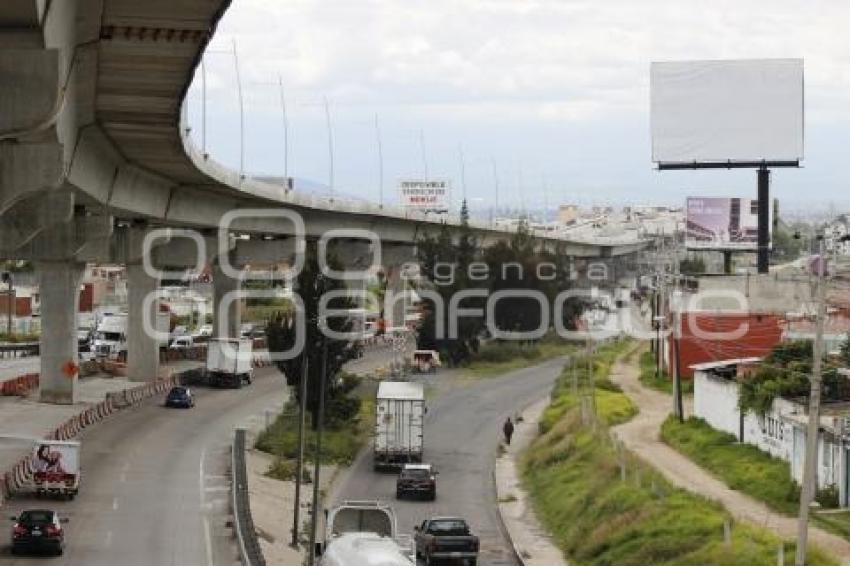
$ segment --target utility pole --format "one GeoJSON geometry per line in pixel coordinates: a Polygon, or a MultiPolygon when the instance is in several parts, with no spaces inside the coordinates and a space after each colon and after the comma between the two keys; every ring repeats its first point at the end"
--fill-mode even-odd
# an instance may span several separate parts
{"type": "Polygon", "coordinates": [[[316,441],[314,460],[313,495],[310,539],[309,558],[309,566],[315,565],[315,550],[318,522],[318,515],[320,510],[319,499],[320,469],[323,429],[324,423],[325,387],[327,379],[328,336],[323,336],[322,341],[322,368],[319,387],[318,411],[316,441]]]}
{"type": "Polygon", "coordinates": [[[810,504],[814,497],[816,489],[816,470],[822,372],[823,340],[825,312],[825,277],[824,238],[820,235],[817,282],[817,309],[816,332],[813,351],[813,360],[808,417],[806,448],[803,475],[803,481],[800,498],[796,553],[795,562],[796,566],[805,566],[806,561],[809,511],[810,504]]]}
{"type": "Polygon", "coordinates": [[[291,547],[297,548],[300,519],[300,495],[303,476],[303,472],[305,441],[305,417],[306,409],[307,387],[309,372],[309,357],[306,350],[302,355],[302,366],[301,379],[299,385],[299,417],[298,432],[299,444],[297,458],[296,474],[295,495],[291,547]]]}
{"type": "Polygon", "coordinates": [[[682,294],[679,282],[680,278],[677,248],[674,248],[674,252],[673,261],[675,266],[674,279],[674,283],[669,303],[670,304],[673,317],[673,361],[674,368],[673,381],[673,388],[674,414],[680,422],[684,422],[684,415],[682,393],[680,363],[681,317],[681,310],[682,294]],[[674,306],[672,298],[676,290],[680,291],[678,303],[674,306]]]}

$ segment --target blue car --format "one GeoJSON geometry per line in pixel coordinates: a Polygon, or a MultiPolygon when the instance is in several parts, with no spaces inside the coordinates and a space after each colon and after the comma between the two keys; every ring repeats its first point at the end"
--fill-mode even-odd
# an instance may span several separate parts
{"type": "Polygon", "coordinates": [[[164,403],[166,407],[184,408],[190,408],[194,406],[194,398],[190,389],[182,386],[174,386],[169,392],[164,403]]]}

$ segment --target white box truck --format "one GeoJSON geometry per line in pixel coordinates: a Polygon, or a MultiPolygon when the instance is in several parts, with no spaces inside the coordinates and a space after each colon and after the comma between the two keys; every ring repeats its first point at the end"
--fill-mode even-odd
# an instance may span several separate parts
{"type": "Polygon", "coordinates": [[[379,384],[376,402],[376,417],[374,451],[374,469],[400,468],[406,463],[421,463],[423,458],[424,418],[426,412],[423,385],[418,383],[385,381],[379,384]]]}
{"type": "MultiPolygon", "coordinates": [[[[115,359],[126,358],[127,350],[127,339],[128,317],[127,313],[105,313],[97,326],[93,347],[95,356],[104,359],[115,359]]],[[[168,345],[170,322],[170,314],[166,312],[159,312],[155,321],[157,338],[161,348],[168,345]]]]}
{"type": "Polygon", "coordinates": [[[206,371],[208,382],[211,386],[240,388],[244,382],[250,384],[253,376],[253,340],[249,338],[214,338],[208,342],[206,371]]]}
{"type": "Polygon", "coordinates": [[[31,460],[34,487],[37,494],[51,494],[65,496],[71,499],[78,493],[81,478],[80,457],[80,443],[73,441],[39,440],[34,445],[31,460]]]}

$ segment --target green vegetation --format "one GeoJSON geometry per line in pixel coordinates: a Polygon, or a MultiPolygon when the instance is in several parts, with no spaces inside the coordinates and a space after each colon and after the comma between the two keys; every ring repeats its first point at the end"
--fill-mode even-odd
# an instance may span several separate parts
{"type": "MultiPolygon", "coordinates": [[[[673,382],[671,377],[663,369],[660,375],[656,375],[656,360],[655,355],[650,351],[645,351],[641,353],[639,361],[640,373],[639,379],[644,386],[672,395],[673,389],[673,382]]],[[[683,394],[689,394],[693,393],[693,379],[682,379],[681,384],[683,394]]]]}
{"type": "MultiPolygon", "coordinates": [[[[672,486],[657,472],[612,442],[606,426],[628,420],[636,411],[629,401],[607,378],[613,361],[630,347],[628,342],[603,346],[592,363],[600,427],[583,426],[577,400],[573,394],[572,372],[566,367],[552,394],[552,403],[541,423],[542,432],[523,456],[522,467],[523,478],[539,517],[572,564],[613,565],[623,566],[653,564],[678,565],[730,565],[775,564],[778,539],[764,530],[745,524],[733,524],[729,544],[724,541],[724,523],[733,521],[728,513],[719,505],[672,486]],[[625,467],[626,476],[623,482],[621,465],[625,467]]],[[[809,556],[811,565],[834,564],[814,550],[809,556]]],[[[786,563],[793,564],[793,545],[786,544],[786,563]]]]}
{"type": "MultiPolygon", "coordinates": [[[[435,285],[423,294],[422,317],[417,341],[419,349],[438,350],[445,364],[458,367],[479,357],[480,337],[485,326],[484,314],[488,296],[505,291],[522,291],[526,293],[502,295],[492,306],[491,321],[501,332],[531,332],[544,323],[539,301],[527,292],[541,293],[552,306],[559,293],[572,287],[568,257],[562,243],[547,248],[535,240],[526,221],[521,221],[509,241],[499,241],[490,245],[481,245],[469,225],[468,209],[464,201],[461,211],[459,229],[453,230],[444,224],[436,234],[423,233],[417,243],[420,273],[435,285]],[[460,307],[481,310],[481,314],[452,320],[456,313],[437,304],[451,305],[453,297],[465,296],[460,307]],[[447,337],[445,329],[454,327],[453,337],[447,337]],[[435,293],[441,300],[435,300],[435,293]]],[[[564,303],[557,313],[565,327],[573,329],[586,301],[572,297],[564,303]]]]}
{"type": "Polygon", "coordinates": [[[625,340],[606,343],[599,347],[596,353],[589,359],[586,355],[574,356],[565,367],[555,385],[551,397],[551,403],[544,412],[539,424],[541,434],[545,433],[550,429],[569,411],[578,406],[579,401],[574,392],[588,383],[588,368],[593,367],[594,395],[596,402],[598,415],[601,421],[610,426],[630,419],[638,411],[631,402],[609,378],[611,368],[618,357],[634,347],[634,342],[625,340]]]}
{"type": "MultiPolygon", "coordinates": [[[[370,435],[372,428],[374,408],[374,401],[364,399],[359,402],[358,410],[355,415],[347,421],[338,420],[329,422],[323,434],[322,445],[322,462],[330,464],[350,465],[370,435]]],[[[282,477],[294,475],[294,464],[284,464],[297,458],[298,448],[298,409],[294,403],[290,403],[270,427],[262,432],[255,443],[255,449],[277,456],[279,460],[272,468],[269,473],[276,470],[282,477]]],[[[315,445],[316,433],[308,428],[310,419],[308,414],[305,441],[305,459],[312,462],[315,457],[315,445]]]]}
{"type": "MultiPolygon", "coordinates": [[[[716,476],[730,487],[763,502],[775,511],[793,516],[798,512],[800,488],[791,476],[788,462],[776,458],[752,445],[738,443],[734,435],[715,430],[703,420],[692,417],[683,423],[670,416],[662,426],[661,437],[665,442],[716,476]]],[[[850,512],[813,515],[814,521],[820,526],[850,540],[850,512]]],[[[838,507],[838,490],[829,488],[817,491],[816,499],[823,508],[838,507]]]]}
{"type": "Polygon", "coordinates": [[[266,324],[277,315],[280,313],[290,313],[292,309],[291,301],[286,300],[284,304],[278,305],[262,305],[246,306],[243,311],[242,318],[243,322],[248,322],[258,324],[266,324]]]}
{"type": "Polygon", "coordinates": [[[699,256],[690,256],[680,261],[680,270],[683,275],[700,275],[706,273],[706,265],[704,259],[699,256]]]}
{"type": "MultiPolygon", "coordinates": [[[[285,376],[287,383],[295,393],[296,399],[300,394],[300,383],[303,375],[307,372],[306,405],[311,415],[310,423],[314,431],[318,425],[318,404],[322,382],[330,404],[341,400],[355,387],[357,383],[338,378],[345,363],[359,357],[362,347],[357,341],[330,338],[318,324],[323,318],[329,329],[344,336],[353,334],[354,320],[347,316],[334,316],[322,317],[326,309],[348,310],[356,307],[355,301],[343,293],[322,306],[322,298],[347,290],[345,282],[323,274],[319,266],[317,242],[307,242],[304,263],[295,283],[302,305],[303,326],[299,331],[298,317],[293,309],[280,310],[278,303],[256,306],[251,308],[271,308],[275,313],[267,320],[266,329],[267,342],[270,353],[275,354],[303,348],[304,355],[276,361],[276,366],[285,376]]],[[[331,251],[327,257],[328,266],[335,270],[342,270],[343,266],[335,252],[331,251]]]]}
{"type": "MultiPolygon", "coordinates": [[[[809,375],[811,374],[813,359],[813,345],[811,341],[800,340],[780,343],[767,355],[755,374],[740,382],[739,405],[743,410],[750,410],[761,416],[770,411],[774,399],[778,397],[797,397],[808,398],[810,391],[809,375]]],[[[837,401],[844,392],[842,384],[845,378],[839,376],[834,362],[826,360],[823,371],[823,391],[824,401],[833,399],[837,401]]]]}
{"type": "Polygon", "coordinates": [[[21,334],[15,333],[10,335],[4,332],[0,332],[0,343],[13,343],[11,344],[25,343],[38,342],[40,339],[40,335],[35,333],[27,334],[21,334]]]}
{"type": "Polygon", "coordinates": [[[565,340],[553,333],[536,342],[502,341],[493,340],[484,343],[464,366],[466,374],[474,378],[490,377],[546,361],[555,357],[569,354],[575,351],[578,347],[576,343],[565,340]]]}
{"type": "Polygon", "coordinates": [[[752,445],[738,443],[734,435],[715,430],[702,419],[692,417],[682,423],[670,416],[661,427],[661,439],[719,478],[731,488],[745,493],[768,504],[771,508],[784,513],[796,513],[799,499],[799,489],[791,477],[788,463],[765,452],[752,445]]]}

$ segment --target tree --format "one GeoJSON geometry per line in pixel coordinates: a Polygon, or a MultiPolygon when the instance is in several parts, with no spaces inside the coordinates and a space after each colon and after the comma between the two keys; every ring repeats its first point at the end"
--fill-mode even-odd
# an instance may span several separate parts
{"type": "Polygon", "coordinates": [[[850,333],[849,333],[840,347],[840,357],[845,366],[850,366],[850,333]]]}
{"type": "MultiPolygon", "coordinates": [[[[297,292],[303,304],[304,328],[305,335],[304,354],[288,360],[276,361],[277,367],[285,374],[287,383],[300,398],[300,384],[305,356],[308,361],[307,407],[312,416],[312,425],[315,430],[318,425],[318,404],[323,361],[323,347],[327,342],[326,398],[328,402],[328,418],[333,419],[332,409],[334,402],[344,391],[336,378],[346,361],[359,357],[361,345],[353,341],[329,339],[319,328],[320,315],[319,306],[322,296],[330,292],[346,288],[344,282],[323,275],[319,269],[315,243],[310,243],[307,248],[304,265],[297,279],[297,292]]],[[[278,312],[269,320],[266,330],[270,353],[288,351],[297,344],[298,331],[294,309],[278,312]]],[[[337,332],[352,332],[354,322],[348,317],[327,318],[328,327],[337,332]]],[[[328,309],[352,309],[357,305],[351,298],[341,297],[328,302],[328,309]]],[[[341,270],[342,266],[335,255],[329,253],[328,264],[332,269],[341,270]]]]}
{"type": "MultiPolygon", "coordinates": [[[[442,313],[428,297],[424,301],[424,314],[417,341],[420,348],[438,350],[451,364],[456,365],[466,361],[479,348],[479,335],[484,325],[483,317],[459,317],[457,321],[457,338],[448,337],[449,320],[455,314],[448,312],[448,305],[455,294],[465,290],[483,287],[486,282],[473,280],[469,273],[469,267],[479,255],[478,244],[469,225],[468,207],[464,200],[461,209],[460,222],[455,243],[447,226],[443,225],[437,237],[426,235],[418,241],[419,260],[422,274],[433,283],[434,290],[439,294],[445,307],[442,313]],[[438,336],[436,330],[438,316],[443,316],[442,325],[447,335],[438,336]],[[451,268],[451,277],[447,275],[451,268]]],[[[462,300],[462,308],[483,308],[485,299],[473,297],[462,300]]]]}
{"type": "Polygon", "coordinates": [[[691,256],[680,261],[679,266],[680,272],[684,275],[700,275],[706,273],[706,267],[704,259],[701,257],[695,256],[691,256]]]}

